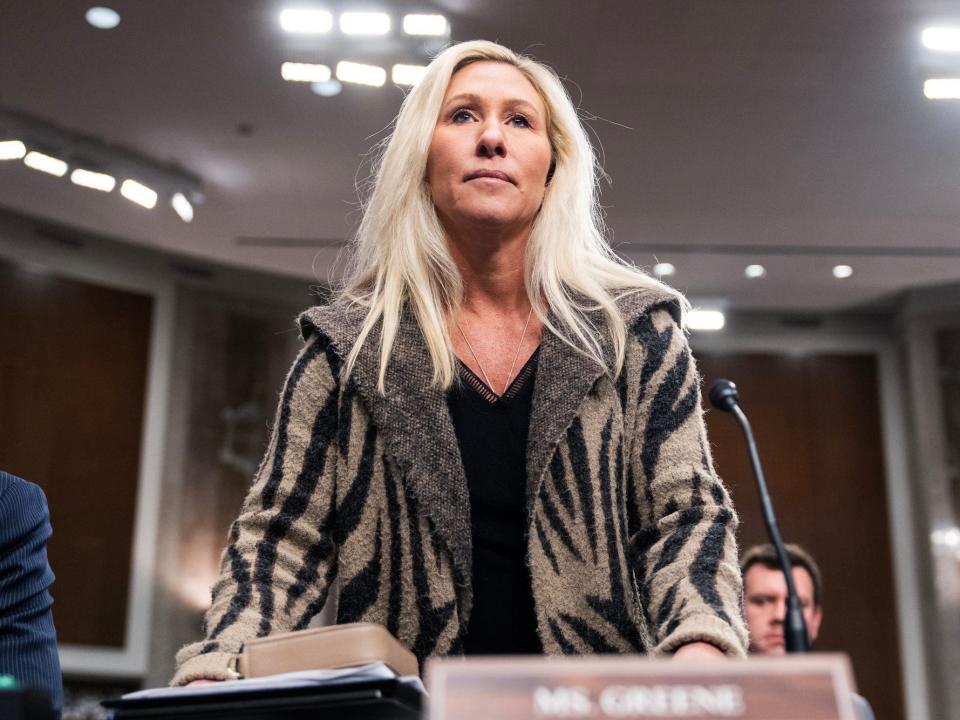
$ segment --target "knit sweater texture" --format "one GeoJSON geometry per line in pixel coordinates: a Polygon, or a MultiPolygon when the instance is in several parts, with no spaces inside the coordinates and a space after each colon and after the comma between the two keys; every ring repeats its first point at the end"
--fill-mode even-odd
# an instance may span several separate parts
{"type": "MultiPolygon", "coordinates": [[[[305,343],[285,382],[267,451],[237,520],[232,524],[204,626],[205,638],[180,650],[173,685],[201,678],[235,679],[230,663],[248,639],[306,627],[326,601],[335,577],[339,579],[337,623],[364,621],[382,624],[419,658],[460,653],[471,609],[471,527],[468,489],[444,390],[431,386],[432,366],[418,325],[409,311],[403,317],[386,374],[386,395],[376,391],[380,358],[376,342],[366,342],[348,379],[341,378],[342,365],[360,330],[364,309],[336,304],[308,309],[299,320],[305,343]]],[[[617,301],[628,329],[625,365],[616,378],[544,328],[531,412],[526,462],[527,562],[536,608],[537,629],[546,654],[669,653],[686,643],[704,640],[737,657],[746,654],[735,532],[738,521],[728,495],[713,468],[702,416],[699,378],[672,298],[643,290],[617,301]]]]}

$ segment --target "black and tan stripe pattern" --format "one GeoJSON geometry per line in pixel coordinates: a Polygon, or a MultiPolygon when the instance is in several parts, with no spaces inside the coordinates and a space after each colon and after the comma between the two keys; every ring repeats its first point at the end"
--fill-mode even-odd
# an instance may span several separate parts
{"type": "MultiPolygon", "coordinates": [[[[387,376],[387,397],[376,394],[377,353],[365,348],[350,379],[339,381],[342,358],[356,336],[362,318],[359,310],[328,306],[310,310],[300,319],[308,342],[288,375],[269,448],[241,513],[232,528],[206,622],[206,639],[180,650],[174,684],[200,677],[231,677],[228,664],[247,638],[304,627],[325,601],[333,579],[339,575],[338,622],[368,621],[383,624],[419,657],[460,652],[471,604],[471,562],[469,501],[459,451],[443,392],[430,387],[430,364],[414,320],[404,318],[387,376]]],[[[615,382],[549,332],[543,337],[534,392],[527,462],[528,554],[540,636],[546,652],[554,654],[668,652],[687,642],[705,640],[732,654],[744,654],[746,639],[739,603],[740,581],[734,537],[737,519],[712,467],[701,414],[698,375],[668,299],[639,293],[621,302],[630,330],[626,367],[615,382]]]]}

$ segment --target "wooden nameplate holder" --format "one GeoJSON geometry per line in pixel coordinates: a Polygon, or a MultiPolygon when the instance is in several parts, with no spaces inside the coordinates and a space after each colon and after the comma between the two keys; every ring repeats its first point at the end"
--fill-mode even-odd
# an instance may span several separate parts
{"type": "Polygon", "coordinates": [[[784,657],[701,662],[628,656],[432,659],[426,665],[430,720],[540,720],[557,719],[621,720],[625,718],[683,718],[687,720],[712,720],[716,718],[737,718],[741,720],[856,720],[851,698],[854,688],[849,660],[842,654],[811,654],[784,657]]]}

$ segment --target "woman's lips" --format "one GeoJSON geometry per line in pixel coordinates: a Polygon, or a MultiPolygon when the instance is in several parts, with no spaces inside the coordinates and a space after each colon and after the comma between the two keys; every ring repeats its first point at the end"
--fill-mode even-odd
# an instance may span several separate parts
{"type": "Polygon", "coordinates": [[[512,178],[504,172],[493,170],[478,170],[467,175],[464,180],[466,182],[478,179],[491,179],[515,184],[512,178]]]}

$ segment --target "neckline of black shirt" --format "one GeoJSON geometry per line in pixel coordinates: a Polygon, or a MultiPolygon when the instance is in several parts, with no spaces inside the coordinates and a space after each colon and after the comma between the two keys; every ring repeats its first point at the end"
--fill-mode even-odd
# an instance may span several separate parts
{"type": "Polygon", "coordinates": [[[491,405],[501,405],[517,397],[535,371],[540,349],[539,344],[502,395],[497,393],[462,360],[457,357],[460,373],[460,379],[463,385],[471,389],[491,405]]]}
{"type": "Polygon", "coordinates": [[[497,395],[460,361],[460,381],[449,393],[450,411],[461,454],[469,492],[471,511],[473,605],[463,644],[464,654],[541,654],[543,650],[538,634],[530,573],[526,560],[526,449],[538,351],[532,354],[502,397],[497,395]]]}

